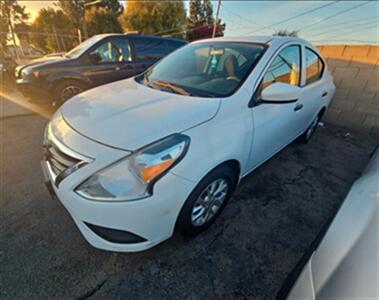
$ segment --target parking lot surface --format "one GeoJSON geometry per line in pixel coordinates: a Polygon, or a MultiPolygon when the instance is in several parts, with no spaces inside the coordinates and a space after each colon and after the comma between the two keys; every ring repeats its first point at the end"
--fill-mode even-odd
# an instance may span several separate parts
{"type": "Polygon", "coordinates": [[[357,178],[367,162],[376,142],[373,138],[352,136],[339,128],[320,128],[308,145],[293,143],[244,179],[221,216],[211,228],[196,238],[187,238],[177,235],[160,245],[145,252],[137,253],[114,253],[97,250],[86,243],[68,214],[59,202],[52,200],[45,189],[40,167],[42,134],[47,119],[31,112],[3,116],[0,120],[0,160],[1,176],[0,207],[1,217],[0,240],[0,299],[222,299],[273,299],[287,275],[297,263],[321,228],[336,211],[347,193],[353,181],[357,178]]]}

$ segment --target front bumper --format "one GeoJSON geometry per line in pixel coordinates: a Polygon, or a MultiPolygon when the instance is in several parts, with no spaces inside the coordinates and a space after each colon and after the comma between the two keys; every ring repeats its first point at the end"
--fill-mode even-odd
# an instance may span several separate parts
{"type": "Polygon", "coordinates": [[[22,93],[24,97],[28,98],[45,100],[50,99],[52,95],[52,91],[51,90],[50,85],[40,81],[41,80],[35,80],[27,78],[19,78],[17,79],[16,80],[16,87],[18,91],[22,93]]]}
{"type": "MultiPolygon", "coordinates": [[[[178,215],[183,204],[193,187],[192,183],[175,175],[169,173],[156,184],[153,196],[141,200],[116,202],[94,201],[86,199],[80,196],[62,182],[59,188],[50,183],[52,179],[48,177],[47,187],[54,198],[58,198],[70,214],[81,232],[87,241],[96,248],[112,251],[127,252],[131,252],[140,251],[148,249],[172,236],[178,215]],[[93,229],[93,225],[97,227],[104,228],[111,230],[124,232],[142,238],[137,243],[129,242],[115,242],[111,232],[109,237],[103,235],[93,229]]],[[[41,162],[46,174],[47,170],[46,162],[41,162]]],[[[65,181],[71,179],[68,177],[65,181]]]]}
{"type": "MultiPolygon", "coordinates": [[[[71,215],[77,226],[87,241],[96,248],[112,251],[127,252],[141,251],[150,248],[172,236],[179,213],[182,206],[194,187],[194,183],[169,172],[155,184],[153,195],[147,198],[133,201],[100,201],[85,199],[73,190],[87,178],[97,171],[126,155],[125,151],[111,148],[89,140],[71,130],[69,134],[65,134],[65,138],[70,137],[69,140],[76,141],[76,145],[82,150],[91,148],[90,157],[97,157],[96,152],[100,155],[90,163],[69,175],[57,187],[47,161],[42,161],[42,166],[50,193],[55,197],[58,198],[71,215]]],[[[65,146],[72,148],[66,142],[65,146]]],[[[61,124],[61,129],[66,125],[61,124]]]]}

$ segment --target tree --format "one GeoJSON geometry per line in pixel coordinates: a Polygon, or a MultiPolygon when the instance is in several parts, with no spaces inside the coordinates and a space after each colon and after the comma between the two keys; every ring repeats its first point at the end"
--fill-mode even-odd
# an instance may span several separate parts
{"type": "Polygon", "coordinates": [[[56,4],[70,20],[70,21],[76,29],[78,33],[80,43],[82,39],[82,35],[84,35],[84,37],[88,37],[88,35],[85,20],[84,22],[85,12],[85,5],[86,1],[84,0],[59,0],[56,4]]]}
{"type": "Polygon", "coordinates": [[[204,22],[204,18],[205,16],[203,7],[202,2],[201,0],[191,0],[189,6],[189,15],[187,21],[189,26],[193,26],[196,24],[204,22]]]}
{"type": "Polygon", "coordinates": [[[204,14],[205,14],[204,18],[205,23],[209,25],[213,25],[215,21],[213,15],[213,8],[212,4],[210,0],[204,0],[203,3],[204,14]]]}
{"type": "Polygon", "coordinates": [[[45,8],[40,10],[38,15],[32,25],[32,32],[30,35],[31,42],[34,47],[45,52],[61,52],[70,49],[74,46],[75,29],[69,17],[64,14],[62,10],[56,10],[52,8],[45,8]]]}
{"type": "Polygon", "coordinates": [[[298,31],[290,31],[286,29],[282,29],[284,30],[279,30],[273,33],[274,36],[285,36],[298,37],[298,31]]]}
{"type": "Polygon", "coordinates": [[[101,33],[122,33],[122,28],[119,22],[117,17],[117,13],[107,8],[103,7],[98,8],[93,6],[92,8],[87,10],[85,14],[85,21],[87,25],[87,29],[89,36],[101,33]]]}
{"type": "Polygon", "coordinates": [[[120,14],[123,12],[123,6],[120,2],[119,0],[102,0],[101,2],[93,6],[98,7],[102,7],[106,8],[111,12],[119,15],[120,14]]]}
{"type": "Polygon", "coordinates": [[[171,33],[173,36],[182,37],[186,21],[186,15],[183,1],[145,1],[141,0],[139,1],[128,1],[124,12],[120,17],[120,21],[125,32],[126,31],[137,31],[143,34],[171,33]]]}
{"type": "Polygon", "coordinates": [[[0,0],[0,55],[4,55],[6,51],[7,42],[9,41],[9,34],[11,35],[11,39],[13,42],[14,46],[16,46],[16,38],[14,30],[14,25],[26,22],[29,16],[25,11],[25,7],[18,4],[16,0],[0,0]]]}
{"type": "MultiPolygon", "coordinates": [[[[189,15],[187,19],[187,39],[191,41],[199,39],[209,38],[212,37],[213,29],[214,24],[215,26],[215,20],[213,16],[213,8],[212,4],[210,0],[191,0],[189,6],[189,15]]],[[[225,23],[222,23],[220,19],[216,25],[216,37],[224,35],[225,23]]]]}

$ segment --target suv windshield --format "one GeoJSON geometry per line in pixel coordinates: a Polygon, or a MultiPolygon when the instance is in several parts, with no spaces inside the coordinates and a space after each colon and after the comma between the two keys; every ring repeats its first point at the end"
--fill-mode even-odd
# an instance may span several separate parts
{"type": "Polygon", "coordinates": [[[96,35],[86,40],[80,44],[75,47],[64,55],[67,57],[70,58],[76,58],[78,57],[93,45],[100,40],[104,38],[104,36],[100,35],[96,35]]]}
{"type": "Polygon", "coordinates": [[[214,41],[187,45],[163,59],[144,74],[136,78],[137,82],[148,86],[152,88],[161,89],[180,94],[204,97],[225,97],[233,94],[244,81],[258,61],[264,50],[264,46],[250,43],[234,42],[212,42],[214,41]]]}

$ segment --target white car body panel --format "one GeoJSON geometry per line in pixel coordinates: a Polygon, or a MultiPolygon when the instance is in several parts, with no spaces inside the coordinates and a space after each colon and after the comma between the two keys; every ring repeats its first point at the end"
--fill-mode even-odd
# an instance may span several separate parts
{"type": "Polygon", "coordinates": [[[130,78],[95,88],[87,91],[75,97],[62,107],[61,111],[64,118],[69,125],[77,131],[89,138],[110,146],[122,149],[133,150],[176,132],[181,132],[191,127],[207,121],[216,114],[220,103],[220,99],[210,99],[206,101],[201,98],[191,97],[190,99],[184,96],[152,89],[137,83],[134,78],[130,78]],[[106,95],[108,101],[104,101],[98,95],[106,95]]]}
{"type": "Polygon", "coordinates": [[[243,84],[233,95],[223,98],[208,98],[190,97],[152,89],[141,85],[132,78],[96,88],[79,95],[63,105],[51,122],[52,134],[61,143],[74,152],[90,158],[91,162],[68,176],[53,190],[70,213],[84,236],[94,246],[103,249],[117,251],[135,251],[147,249],[168,238],[173,234],[177,218],[184,203],[199,181],[218,165],[230,160],[238,162],[240,168],[239,177],[243,177],[304,132],[312,120],[323,108],[327,107],[334,92],[334,85],[329,72],[325,70],[323,78],[316,83],[303,87],[300,99],[296,103],[280,104],[265,104],[249,107],[258,83],[275,55],[284,47],[293,44],[312,46],[301,39],[277,37],[220,38],[215,40],[263,43],[267,43],[267,50],[243,84]],[[113,202],[88,200],[81,197],[73,190],[80,184],[95,173],[140,148],[174,133],[182,133],[190,137],[190,145],[184,158],[154,185],[153,195],[142,200],[113,202]],[[138,244],[119,244],[106,241],[91,231],[83,222],[120,230],[126,230],[144,237],[148,241],[138,244]],[[299,102],[303,103],[304,109],[294,112],[294,108],[299,102]],[[321,94],[328,90],[328,95],[322,99],[321,94]]]}
{"type": "Polygon", "coordinates": [[[379,276],[378,272],[379,260],[378,238],[379,232],[379,148],[362,175],[352,186],[349,193],[320,244],[313,254],[291,291],[287,299],[379,299],[379,276]]]}

